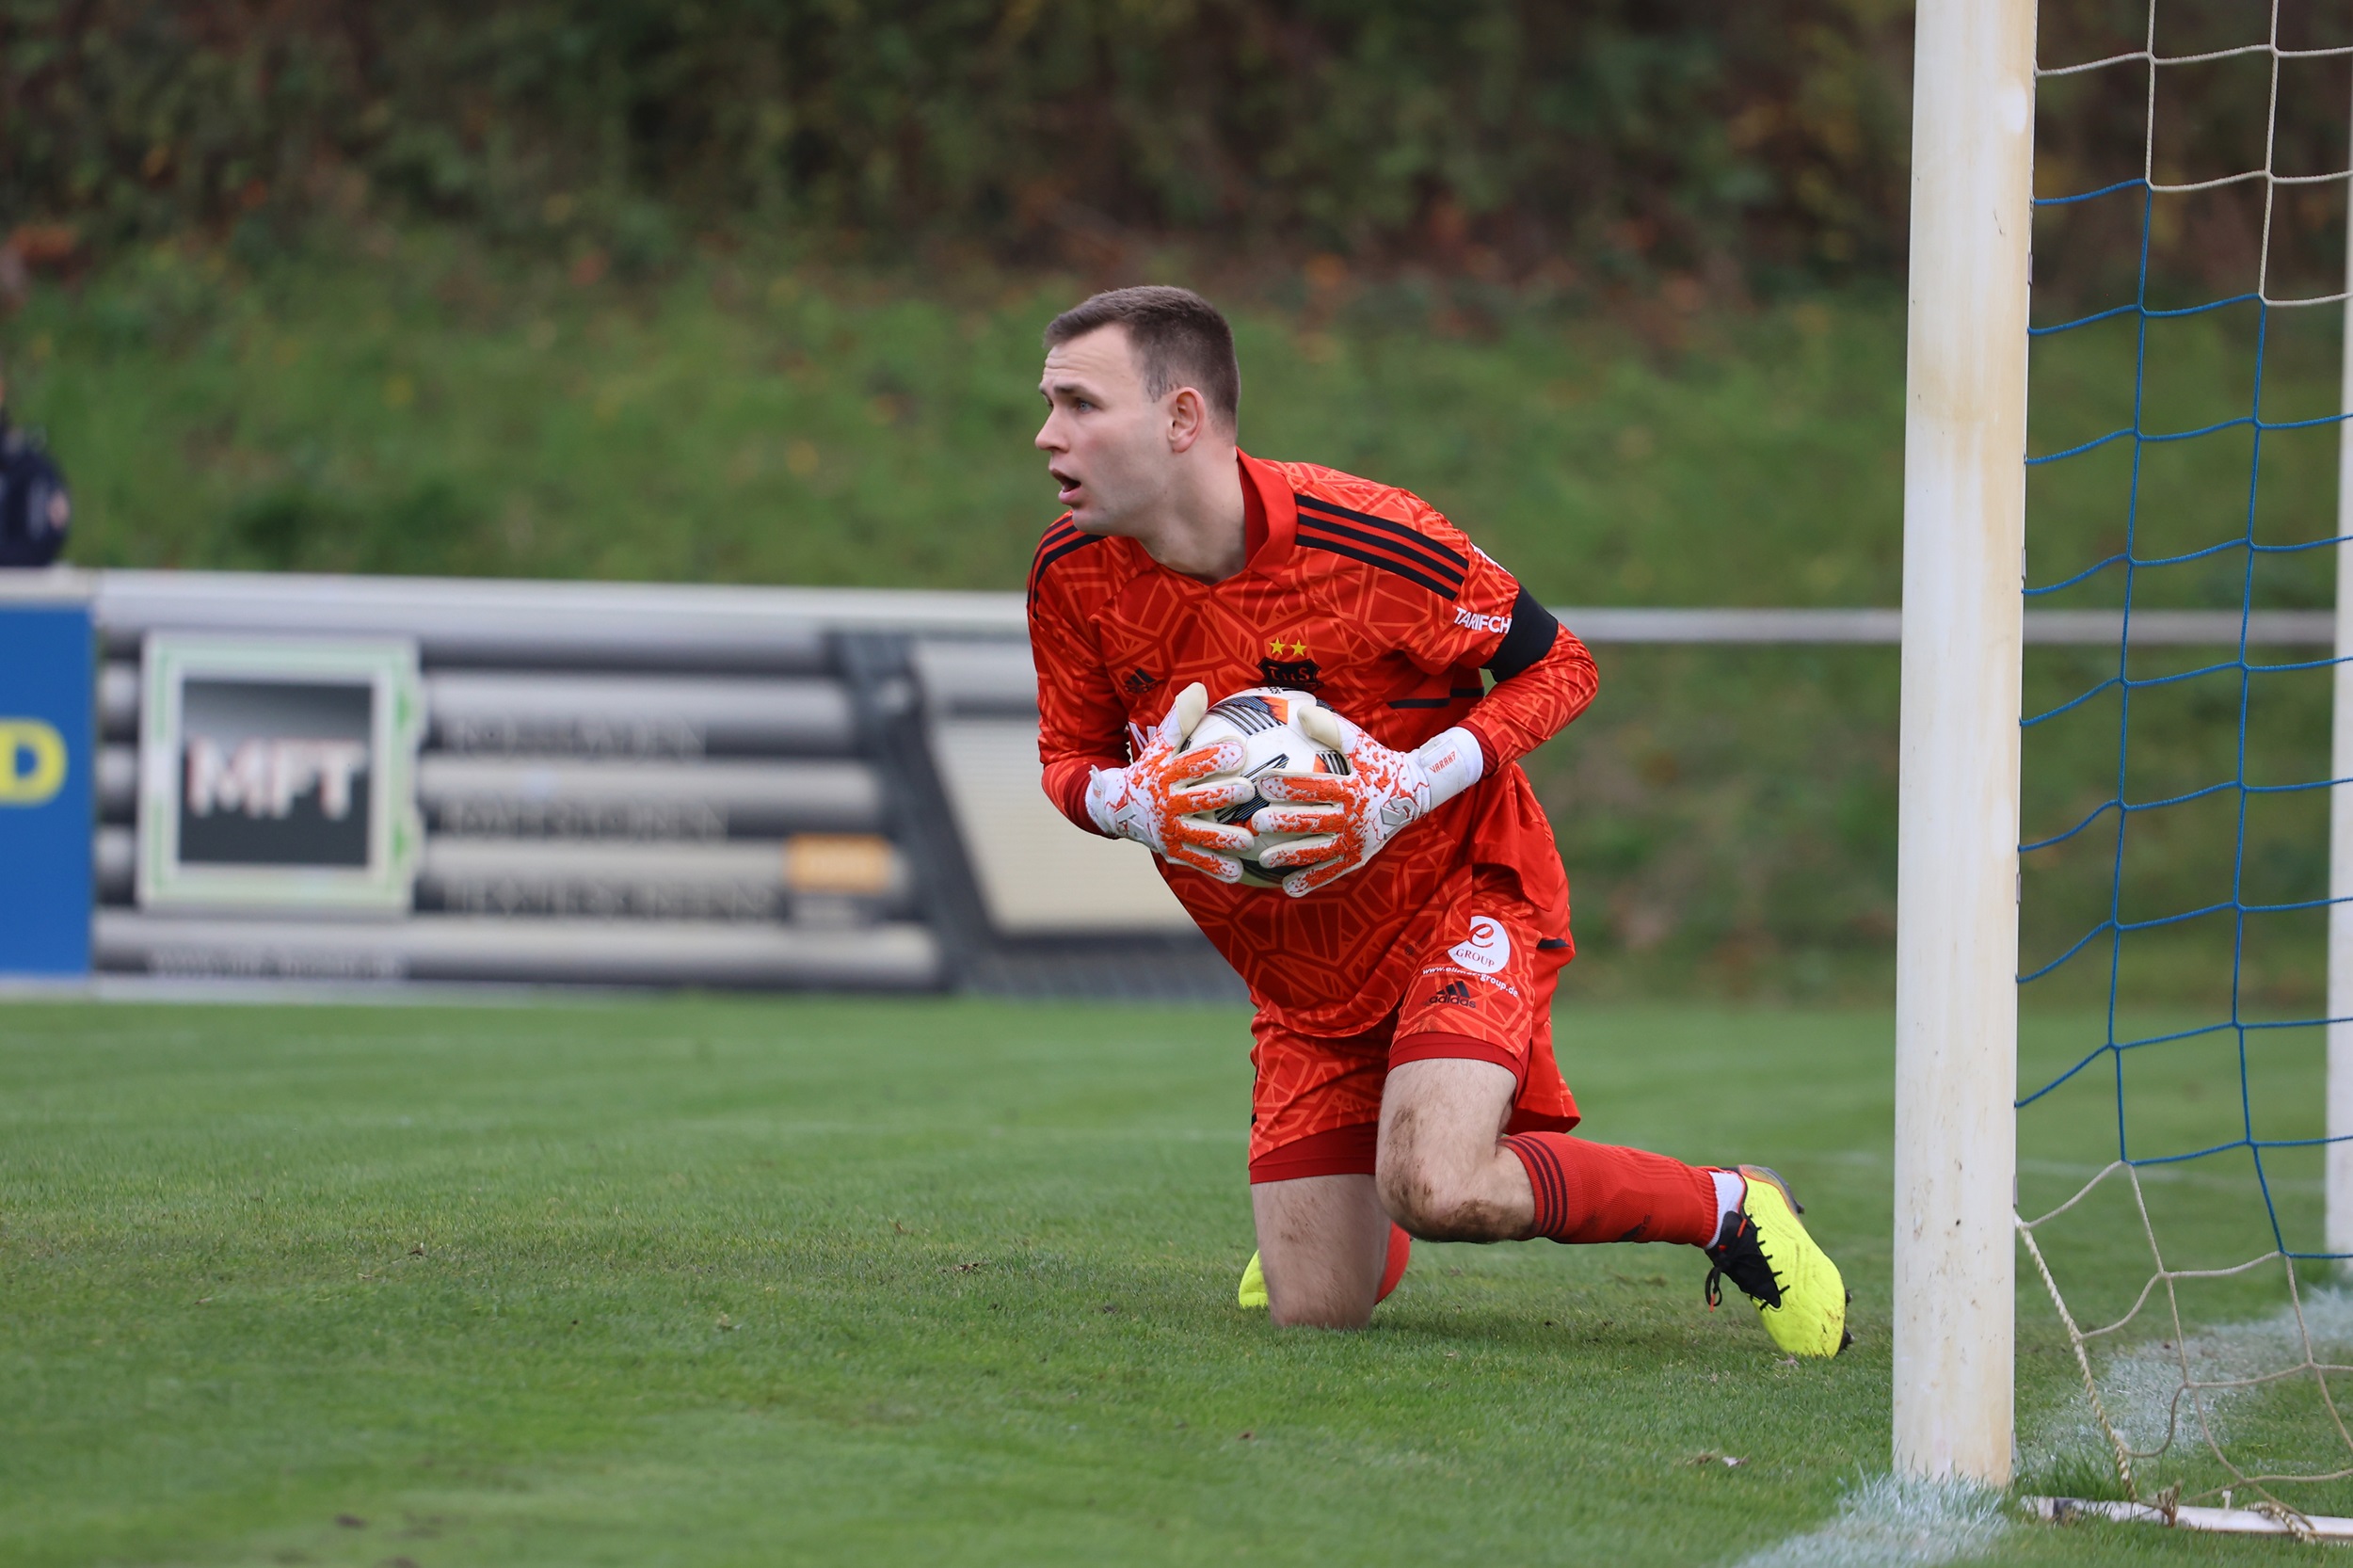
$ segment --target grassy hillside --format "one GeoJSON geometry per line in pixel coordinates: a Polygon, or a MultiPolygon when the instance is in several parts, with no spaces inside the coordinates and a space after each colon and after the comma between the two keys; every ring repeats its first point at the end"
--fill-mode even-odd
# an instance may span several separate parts
{"type": "MultiPolygon", "coordinates": [[[[69,292],[46,291],[4,330],[18,399],[72,461],[84,508],[76,556],[93,565],[200,565],[981,587],[1016,586],[1054,501],[1036,452],[1038,329],[1086,288],[1072,279],[968,280],[944,293],[905,281],[711,257],[659,284],[629,285],[491,259],[457,239],[388,234],[386,251],[244,274],[213,256],[160,248],[69,292]]],[[[1694,321],[1655,307],[1639,323],[1401,284],[1359,290],[1341,283],[1239,301],[1248,448],[1374,471],[1433,498],[1555,602],[1889,602],[1896,590],[1901,345],[1900,314],[1879,300],[1694,321]]]]}
{"type": "MultiPolygon", "coordinates": [[[[250,272],[217,253],[162,247],[34,299],[0,330],[20,416],[48,426],[82,504],[74,556],[83,563],[1008,588],[1054,506],[1032,436],[1039,326],[1085,289],[1077,279],[968,270],[945,285],[714,250],[650,282],[496,256],[450,232],[379,231],[368,242],[250,272]]],[[[1337,266],[1220,293],[1241,328],[1245,446],[1373,472],[1426,494],[1553,604],[1894,604],[1900,595],[1901,301],[1864,292],[1735,312],[1674,294],[1601,302],[1452,283],[1362,282],[1337,266]]],[[[1878,984],[1892,920],[1896,662],[1891,650],[1609,650],[1598,707],[1531,765],[1562,836],[1597,984],[1644,984],[1654,959],[1734,989],[1808,994],[1878,984]]],[[[2178,553],[2245,532],[2252,435],[2242,429],[2150,450],[2141,476],[2140,553],[2178,553]]],[[[2153,799],[2231,776],[2237,680],[2229,674],[2137,697],[2130,797],[2153,799]]],[[[2033,472],[2032,577],[2055,582],[2123,548],[2131,443],[2033,472]]],[[[2151,337],[2148,426],[2190,429],[2249,406],[2253,322],[2227,315],[2164,324],[2151,337]]],[[[2034,445],[2057,451],[2132,418],[2130,324],[2040,342],[2034,445]]],[[[2030,736],[2027,820],[2038,836],[2082,817],[2113,787],[2120,712],[2110,696],[2030,736]]],[[[2169,909],[2208,903],[2232,878],[2233,799],[2135,827],[2136,893],[2169,909]]],[[[2255,527],[2267,543],[2324,537],[2333,526],[2334,433],[2268,435],[2255,527]]],[[[2054,953],[2107,911],[2112,837],[2087,836],[2031,867],[2030,952],[2054,953]]],[[[2249,740],[2264,777],[2318,776],[2326,675],[2266,678],[2249,740]]],[[[2335,407],[2335,328],[2294,312],[2272,325],[2266,415],[2293,419],[2335,407]]],[[[2274,797],[2251,823],[2263,896],[2312,896],[2320,797],[2274,797]]],[[[2138,574],[2137,603],[2236,604],[2248,558],[2235,550],[2138,574]]],[[[2328,603],[2326,559],[2265,554],[2252,581],[2259,603],[2328,603]]],[[[2029,665],[2029,709],[2048,708],[2114,671],[2098,654],[2037,653],[2029,665]]],[[[2120,603],[2122,573],[2108,570],[2052,602],[2120,603]]],[[[2274,968],[2291,992],[2310,933],[2286,932],[2274,968]]],[[[2197,938],[2201,994],[2212,989],[2214,941],[2197,938]]]]}

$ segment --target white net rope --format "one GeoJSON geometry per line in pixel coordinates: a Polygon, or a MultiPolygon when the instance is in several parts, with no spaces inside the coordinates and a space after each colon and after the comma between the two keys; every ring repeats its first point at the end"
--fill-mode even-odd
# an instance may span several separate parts
{"type": "MultiPolygon", "coordinates": [[[[2242,1467],[2226,1440],[2221,1409],[2233,1396],[2296,1380],[2312,1384],[2336,1440],[2353,1461],[2353,1438],[2327,1380],[2329,1373],[2353,1373],[2353,1365],[2324,1358],[2291,1256],[2278,1247],[2232,1267],[2205,1270],[2168,1268],[2137,1167],[2120,1160],[2058,1208],[2032,1221],[2018,1219],[2017,1229],[2066,1331],[2094,1419],[2108,1445],[2126,1496],[2166,1508],[2245,1488],[2257,1494],[2250,1501],[2295,1521],[2302,1512],[2270,1493],[2272,1485],[2353,1480],[2353,1462],[2331,1468],[2268,1469],[2242,1467]],[[2128,1186],[2154,1267],[2129,1312],[2111,1321],[2087,1329],[2077,1322],[2036,1239],[2037,1228],[2062,1216],[2112,1178],[2128,1186]],[[2266,1268],[2278,1269],[2287,1294],[2293,1357],[2266,1368],[2248,1368],[2218,1342],[2193,1333],[2185,1317],[2179,1288],[2186,1281],[2240,1277],[2266,1268]],[[2153,1443],[2111,1414],[2093,1358],[2098,1343],[2132,1329],[2160,1291],[2171,1336],[2159,1343],[2179,1378],[2164,1406],[2163,1432],[2153,1443]],[[2200,1443],[2231,1481],[2185,1497],[2178,1481],[2144,1496],[2137,1463],[2161,1459],[2185,1435],[2200,1443]]],[[[2281,1336],[2240,1336],[2259,1355],[2281,1336]]],[[[2341,1311],[2341,1303],[2329,1299],[2325,1309],[2341,1311]]]]}
{"type": "Polygon", "coordinates": [[[2051,962],[2020,976],[2026,985],[2077,961],[2108,958],[2106,1038],[2094,1048],[2073,1052],[2020,1100],[2022,1123],[2042,1103],[2084,1105],[2108,1071],[2114,1074],[2115,1157],[2056,1208],[2015,1224],[2064,1328],[2096,1432],[2126,1497],[2166,1509],[2216,1497],[2269,1512],[2297,1529],[2304,1515],[2273,1488],[2353,1480],[2353,1437],[2329,1378],[2352,1370],[2353,1299],[2311,1278],[2327,1255],[2290,1240],[2309,1228],[2309,1206],[2281,1220],[2282,1166],[2311,1166],[2326,1138],[2270,1136],[2249,1069],[2273,1073],[2283,1050],[2303,1050],[2300,1083],[2315,1083],[2326,1017],[2265,1017],[2245,1003],[2249,921],[2284,915],[2325,918],[2329,898],[2267,896],[2246,880],[2249,803],[2310,791],[2323,803],[2336,779],[2249,776],[2249,706],[2265,680],[2299,671],[2327,680],[2333,659],[2284,661],[2249,648],[2245,629],[2264,553],[2317,551],[2326,562],[2339,542],[2335,518],[2308,519],[2300,543],[2266,543],[2255,527],[2267,438],[2307,429],[2334,442],[2344,408],[2299,420],[2265,416],[2265,355],[2276,329],[2270,313],[2345,304],[2347,291],[2283,283],[2274,271],[2275,218],[2303,187],[2334,200],[2349,181],[2346,168],[2287,173],[2278,168],[2283,72],[2337,60],[2353,78],[2353,43],[2306,46],[2283,42],[2278,0],[2262,40],[2167,53],[2157,0],[2149,0],[2140,48],[2037,69],[2043,83],[2106,72],[2143,75],[2140,172],[2134,178],[2037,196],[2039,220],[2105,202],[2110,218],[2137,202],[2140,245],[2136,298],[2031,329],[2041,340],[2111,322],[2135,332],[2131,423],[2029,459],[2030,468],[2130,455],[2124,549],[2029,594],[2121,582],[2125,618],[2112,676],[2025,722],[2029,731],[2103,694],[2120,709],[2115,792],[2063,831],[2022,845],[2022,854],[2114,841],[2108,915],[2051,962]],[[2152,299],[2151,233],[2162,202],[2235,188],[2261,203],[2254,288],[2166,307],[2152,299]],[[2136,800],[2129,785],[2135,697],[2193,680],[2238,696],[2236,774],[2221,782],[2136,800]],[[2233,62],[2269,72],[2260,165],[2168,180],[2158,152],[2160,87],[2233,62]],[[2151,326],[2233,311],[2254,328],[2251,403],[2234,417],[2168,428],[2149,411],[2151,326]],[[2127,846],[2165,812],[2233,796],[2240,809],[2230,897],[2140,919],[2126,918],[2127,846]],[[2203,568],[2233,550],[2246,552],[2236,657],[2152,675],[2136,665],[2130,628],[2135,604],[2169,568],[2203,568]],[[2204,440],[2249,444],[2244,532],[2190,549],[2159,549],[2144,540],[2145,457],[2157,448],[2204,440]],[[2147,1131],[2125,1096],[2128,1058],[2186,1044],[2236,1045],[2238,1135],[2172,1146],[2147,1131]],[[2125,945],[2164,932],[2214,931],[2231,929],[2229,1018],[2158,1031],[2120,1024],[2119,996],[2130,999],[2125,945]],[[2170,1246],[2150,1198],[2153,1182],[2164,1200],[2195,1185],[2239,1188],[2242,1238],[2260,1204],[2271,1242],[2257,1255],[2207,1267],[2176,1263],[2217,1252],[2214,1232],[2170,1246]],[[2079,1296],[2123,1301],[2131,1256],[2121,1232],[2137,1224],[2150,1271],[2121,1315],[2086,1325],[2045,1255],[2072,1216],[2127,1261],[2069,1276],[2079,1296]],[[2242,1288],[2276,1275],[2285,1297],[2267,1319],[2218,1328],[2185,1305],[2185,1292],[2229,1281],[2242,1288]],[[2246,1414],[2265,1400],[2280,1413],[2266,1431],[2246,1414]]]}

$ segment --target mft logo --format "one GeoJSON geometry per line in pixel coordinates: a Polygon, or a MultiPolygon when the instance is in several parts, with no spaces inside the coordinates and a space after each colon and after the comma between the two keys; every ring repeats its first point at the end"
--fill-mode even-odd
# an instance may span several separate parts
{"type": "Polygon", "coordinates": [[[36,807],[46,804],[59,792],[68,773],[68,747],[59,730],[42,720],[28,718],[0,718],[0,807],[36,807]]]}
{"type": "Polygon", "coordinates": [[[293,814],[296,799],[315,790],[321,816],[339,823],[351,813],[354,776],[366,770],[368,746],[353,740],[248,739],[230,748],[206,736],[188,740],[185,793],[186,810],[198,817],[240,810],[248,817],[284,819],[293,814]]]}

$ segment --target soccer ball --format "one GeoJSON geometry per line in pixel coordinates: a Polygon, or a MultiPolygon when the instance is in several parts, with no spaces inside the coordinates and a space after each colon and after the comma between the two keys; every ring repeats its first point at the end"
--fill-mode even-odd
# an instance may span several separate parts
{"type": "MultiPolygon", "coordinates": [[[[1239,776],[1254,779],[1272,774],[1346,774],[1349,766],[1342,755],[1310,739],[1297,725],[1298,714],[1320,704],[1314,696],[1301,691],[1263,686],[1236,693],[1210,706],[1186,743],[1189,750],[1232,738],[1241,743],[1245,757],[1239,776]]],[[[1249,799],[1222,810],[1201,813],[1207,819],[1246,826],[1253,814],[1272,803],[1255,792],[1249,799]]],[[[1287,872],[1261,872],[1252,853],[1241,856],[1244,885],[1275,888],[1287,872]]],[[[1313,835],[1275,834],[1259,836],[1257,849],[1313,835]]]]}

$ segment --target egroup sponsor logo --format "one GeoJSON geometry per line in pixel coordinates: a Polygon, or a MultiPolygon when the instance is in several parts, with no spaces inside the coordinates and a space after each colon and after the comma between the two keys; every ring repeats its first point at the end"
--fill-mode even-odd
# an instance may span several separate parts
{"type": "Polygon", "coordinates": [[[1510,964],[1512,950],[1509,934],[1500,921],[1491,917],[1481,915],[1471,918],[1468,939],[1449,949],[1449,957],[1463,968],[1482,975],[1495,975],[1510,964]]]}

